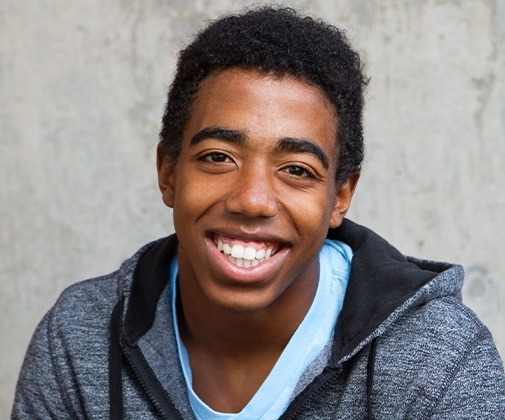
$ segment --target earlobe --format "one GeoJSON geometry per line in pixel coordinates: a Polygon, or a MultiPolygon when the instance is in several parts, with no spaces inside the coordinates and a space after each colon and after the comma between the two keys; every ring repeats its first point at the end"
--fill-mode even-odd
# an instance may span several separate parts
{"type": "Polygon", "coordinates": [[[352,197],[356,188],[360,175],[361,174],[357,173],[348,178],[346,182],[340,187],[336,194],[329,225],[330,228],[334,228],[339,227],[341,223],[347,212],[349,208],[351,203],[352,197]]]}
{"type": "Polygon", "coordinates": [[[172,160],[166,153],[161,142],[157,146],[157,162],[158,182],[160,190],[162,194],[162,200],[168,207],[173,208],[175,195],[174,177],[175,173],[175,164],[172,160]]]}

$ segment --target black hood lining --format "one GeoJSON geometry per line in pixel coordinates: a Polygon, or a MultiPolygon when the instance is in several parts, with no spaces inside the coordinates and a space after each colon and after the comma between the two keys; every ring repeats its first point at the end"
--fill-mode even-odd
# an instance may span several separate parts
{"type": "Polygon", "coordinates": [[[439,273],[423,269],[411,262],[395,248],[382,238],[369,229],[344,218],[342,225],[337,228],[329,230],[328,238],[339,240],[349,245],[353,251],[353,257],[350,275],[342,310],[337,321],[332,358],[333,366],[339,360],[349,354],[382,323],[388,318],[390,314],[412,296],[439,273]]]}
{"type": "Polygon", "coordinates": [[[141,257],[134,272],[130,298],[128,302],[124,326],[124,335],[127,342],[131,345],[135,345],[138,340],[149,330],[154,322],[157,306],[161,295],[167,284],[169,277],[170,264],[177,251],[178,241],[175,235],[171,235],[157,243],[145,253],[141,257]]]}

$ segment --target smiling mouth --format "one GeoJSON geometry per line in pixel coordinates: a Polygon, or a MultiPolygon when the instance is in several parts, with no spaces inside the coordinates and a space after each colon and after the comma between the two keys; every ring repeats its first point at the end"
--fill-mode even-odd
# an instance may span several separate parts
{"type": "Polygon", "coordinates": [[[213,240],[219,252],[225,255],[227,259],[235,265],[241,267],[254,267],[270,258],[278,252],[282,245],[278,243],[266,241],[245,241],[235,238],[228,237],[221,235],[215,234],[213,240]]]}

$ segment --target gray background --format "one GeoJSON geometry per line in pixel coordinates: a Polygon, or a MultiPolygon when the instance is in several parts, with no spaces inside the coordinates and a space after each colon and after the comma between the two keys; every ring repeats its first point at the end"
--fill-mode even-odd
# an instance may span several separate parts
{"type": "MultiPolygon", "coordinates": [[[[68,284],[113,270],[142,244],[172,231],[171,215],[160,199],[155,177],[155,149],[166,89],[173,73],[176,54],[195,30],[223,12],[240,8],[246,3],[228,0],[168,1],[100,0],[70,1],[0,0],[0,346],[0,418],[6,418],[11,407],[15,382],[28,341],[38,321],[68,284]]],[[[371,79],[365,115],[368,160],[349,217],[376,230],[405,253],[427,258],[461,262],[467,271],[465,300],[492,330],[501,354],[505,356],[505,259],[502,252],[505,235],[505,163],[505,1],[420,1],[318,0],[287,3],[345,28],[362,55],[371,79]]]]}

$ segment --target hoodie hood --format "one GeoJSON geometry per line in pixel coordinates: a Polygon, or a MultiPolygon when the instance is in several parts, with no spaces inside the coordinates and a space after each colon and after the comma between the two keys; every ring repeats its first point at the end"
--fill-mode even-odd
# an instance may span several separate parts
{"type": "Polygon", "coordinates": [[[355,347],[367,337],[396,310],[438,274],[451,266],[442,264],[417,264],[407,258],[385,240],[369,229],[345,219],[339,228],[329,230],[328,238],[342,241],[350,246],[354,252],[349,280],[342,311],[337,322],[332,359],[335,362],[352,352],[355,347]]]}
{"type": "MultiPolygon", "coordinates": [[[[439,273],[451,269],[462,270],[459,266],[413,259],[403,255],[385,240],[367,228],[345,218],[339,227],[328,231],[328,239],[339,240],[349,245],[354,253],[351,268],[350,276],[343,307],[336,325],[334,345],[332,352],[332,364],[355,353],[359,344],[365,345],[364,341],[390,316],[408,303],[413,304],[412,298],[419,294],[423,287],[435,279],[439,273]]],[[[133,275],[133,284],[125,286],[125,312],[122,337],[133,346],[150,328],[153,324],[159,299],[166,286],[171,261],[177,250],[178,242],[175,234],[167,238],[151,243],[139,251],[140,257],[133,275]]],[[[455,284],[442,292],[446,294],[460,294],[461,284],[455,284]]],[[[429,295],[436,297],[433,289],[429,295]]]]}

